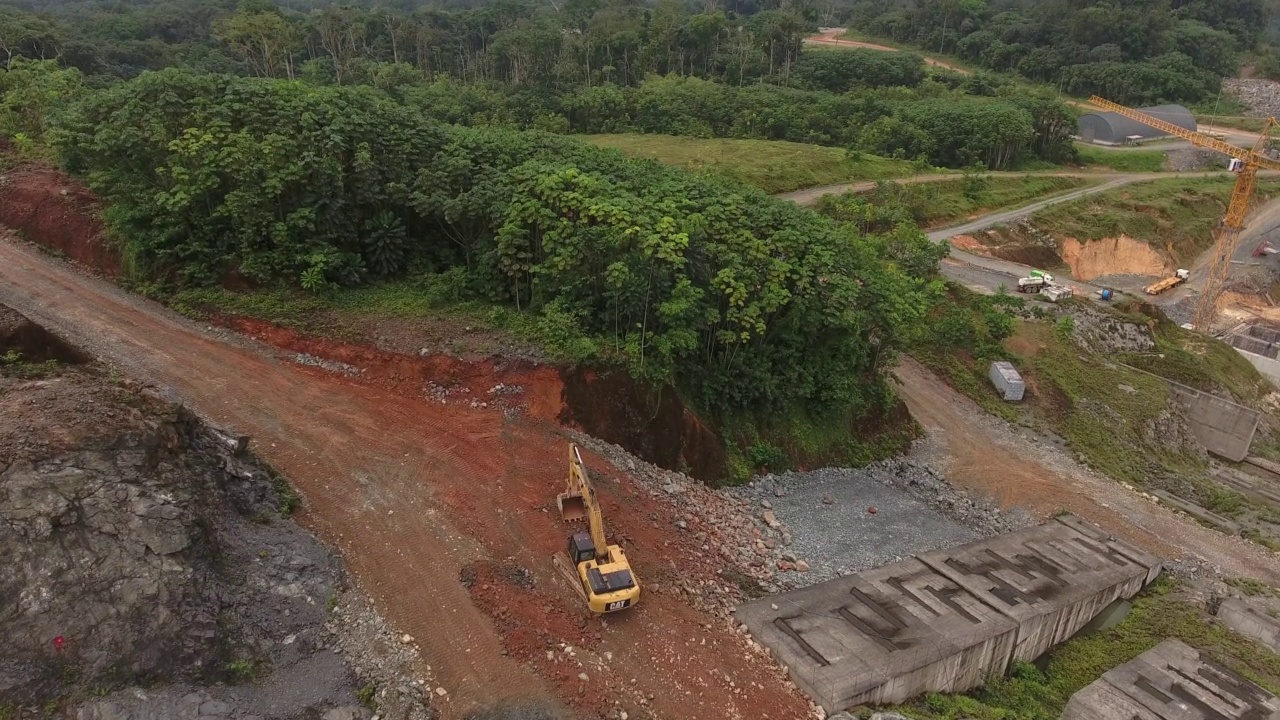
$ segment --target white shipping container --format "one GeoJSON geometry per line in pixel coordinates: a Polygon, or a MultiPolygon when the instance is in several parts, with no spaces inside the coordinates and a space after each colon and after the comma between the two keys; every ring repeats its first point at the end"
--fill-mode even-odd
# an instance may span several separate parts
{"type": "Polygon", "coordinates": [[[1022,401],[1025,391],[1025,383],[1012,364],[1006,361],[996,361],[991,364],[989,372],[989,378],[1005,401],[1022,401]]]}

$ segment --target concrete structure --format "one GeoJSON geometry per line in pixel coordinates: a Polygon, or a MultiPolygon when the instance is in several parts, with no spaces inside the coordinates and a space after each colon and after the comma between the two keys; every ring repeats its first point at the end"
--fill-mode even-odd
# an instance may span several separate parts
{"type": "Polygon", "coordinates": [[[1261,412],[1168,379],[1130,365],[1124,365],[1129,369],[1164,381],[1185,411],[1189,427],[1198,442],[1210,452],[1234,462],[1240,462],[1247,456],[1261,416],[1261,412]]]}
{"type": "Polygon", "coordinates": [[[1242,635],[1256,640],[1280,654],[1280,620],[1242,599],[1236,598],[1222,602],[1216,614],[1223,624],[1242,635]]]}
{"type": "Polygon", "coordinates": [[[989,379],[1000,393],[1002,398],[1007,401],[1022,401],[1025,391],[1025,383],[1012,364],[1006,361],[996,361],[991,363],[989,370],[989,379]]]}
{"type": "Polygon", "coordinates": [[[1237,351],[1247,360],[1263,375],[1272,381],[1273,383],[1280,384],[1280,360],[1268,357],[1251,352],[1237,346],[1237,351]]]}
{"type": "Polygon", "coordinates": [[[1264,375],[1276,383],[1280,383],[1280,327],[1264,322],[1248,322],[1240,325],[1223,336],[1223,340],[1232,346],[1264,375]]]}
{"type": "Polygon", "coordinates": [[[1177,383],[1169,382],[1170,389],[1184,407],[1192,434],[1209,452],[1234,462],[1240,462],[1247,456],[1261,416],[1259,411],[1177,383]]]}
{"type": "MultiPolygon", "coordinates": [[[[1082,115],[1079,120],[1079,137],[1086,142],[1116,145],[1137,140],[1142,140],[1165,136],[1165,133],[1136,121],[1112,112],[1097,112],[1082,115]]],[[[1198,126],[1193,115],[1186,107],[1179,105],[1163,105],[1139,109],[1144,113],[1191,131],[1196,131],[1198,126]]]]}
{"type": "Polygon", "coordinates": [[[1229,535],[1239,535],[1242,529],[1241,525],[1190,501],[1162,490],[1154,489],[1149,492],[1163,503],[1184,513],[1229,535]]]}
{"type": "Polygon", "coordinates": [[[1176,639],[1169,639],[1131,661],[1109,671],[1098,680],[1075,693],[1068,704],[1060,720],[1280,720],[1280,701],[1264,689],[1221,666],[1206,655],[1176,639]]]}
{"type": "Polygon", "coordinates": [[[1040,526],[939,551],[788,593],[759,599],[741,606],[736,616],[788,669],[793,680],[830,714],[855,705],[902,702],[923,692],[962,691],[979,685],[986,673],[1005,671],[1011,659],[1032,659],[1073,634],[1116,599],[1131,597],[1160,572],[1160,561],[1074,517],[1065,516],[1040,526]]]}

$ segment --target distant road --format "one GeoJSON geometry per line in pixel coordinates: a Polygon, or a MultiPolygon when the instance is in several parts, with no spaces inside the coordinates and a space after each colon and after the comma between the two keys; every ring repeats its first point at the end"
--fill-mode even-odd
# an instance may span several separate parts
{"type": "MultiPolygon", "coordinates": [[[[1179,173],[1162,172],[1134,173],[1040,172],[1018,173],[989,173],[993,176],[1018,177],[1050,176],[1095,178],[1104,181],[1096,185],[1051,196],[1014,209],[997,211],[960,224],[927,232],[928,239],[937,243],[947,243],[952,237],[979,232],[1027,217],[1048,207],[1132,184],[1170,178],[1231,176],[1226,170],[1179,173]]],[[[941,268],[945,276],[976,291],[992,293],[1002,286],[1011,287],[1018,277],[1025,277],[1032,268],[1023,264],[975,254],[951,247],[950,256],[941,268]]],[[[1280,201],[1275,201],[1255,211],[1237,247],[1236,260],[1247,260],[1260,233],[1275,228],[1280,201]]],[[[812,205],[825,195],[871,190],[876,182],[859,182],[815,187],[776,196],[803,205],[812,205]]],[[[1161,296],[1161,301],[1175,302],[1204,282],[1203,260],[1192,269],[1192,278],[1175,292],[1161,296]]],[[[957,179],[957,174],[930,174],[891,180],[903,184],[929,183],[957,179]]],[[[1071,287],[1077,294],[1089,294],[1103,287],[1059,276],[1055,282],[1071,287]]],[[[1260,176],[1280,176],[1276,171],[1263,171],[1260,176]]]]}

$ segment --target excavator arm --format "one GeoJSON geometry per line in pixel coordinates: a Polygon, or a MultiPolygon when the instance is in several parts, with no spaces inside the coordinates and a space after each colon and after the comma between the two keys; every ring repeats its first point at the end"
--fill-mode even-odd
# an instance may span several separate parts
{"type": "Polygon", "coordinates": [[[608,553],[603,517],[597,499],[594,487],[590,481],[587,471],[577,446],[570,444],[569,470],[566,491],[557,497],[562,517],[567,521],[572,522],[586,520],[591,540],[594,546],[597,560],[604,561],[608,553]]]}
{"type": "Polygon", "coordinates": [[[1247,164],[1252,163],[1259,167],[1274,170],[1280,170],[1280,162],[1261,155],[1270,125],[1274,123],[1274,118],[1268,124],[1268,128],[1264,129],[1253,149],[1241,148],[1203,133],[1190,130],[1148,114],[1107,100],[1098,96],[1090,96],[1089,103],[1106,110],[1137,121],[1171,135],[1184,139],[1196,146],[1216,151],[1233,158],[1241,159],[1247,164]]]}

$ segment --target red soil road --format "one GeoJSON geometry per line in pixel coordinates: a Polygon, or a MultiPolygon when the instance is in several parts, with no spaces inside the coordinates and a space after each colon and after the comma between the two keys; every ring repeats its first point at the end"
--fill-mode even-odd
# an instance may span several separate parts
{"type": "MultiPolygon", "coordinates": [[[[423,675],[449,691],[439,703],[446,718],[458,718],[486,708],[527,703],[567,706],[580,717],[604,714],[618,702],[633,717],[802,718],[809,704],[787,683],[774,663],[752,653],[726,623],[693,608],[677,591],[676,583],[720,584],[713,562],[672,527],[681,513],[665,500],[654,499],[628,478],[606,477],[600,487],[613,537],[622,538],[647,590],[640,607],[602,623],[587,618],[576,595],[553,573],[549,559],[568,534],[553,509],[566,469],[566,443],[557,428],[541,419],[555,412],[556,382],[537,370],[440,367],[441,380],[486,389],[499,382],[524,383],[530,396],[528,419],[509,420],[499,411],[424,399],[417,378],[431,371],[431,360],[400,359],[401,369],[350,348],[346,361],[371,363],[368,380],[353,380],[275,359],[268,352],[211,337],[176,315],[15,242],[0,239],[0,301],[137,376],[171,389],[210,420],[252,436],[255,450],[297,486],[307,502],[300,520],[342,551],[354,575],[398,633],[411,634],[422,650],[423,675]],[[486,568],[512,562],[534,571],[533,589],[484,580],[486,568]],[[546,658],[563,644],[575,647],[576,659],[546,658]],[[464,567],[478,579],[469,591],[460,580],[464,567]]],[[[590,456],[587,462],[599,471],[604,465],[590,456]]]]}

